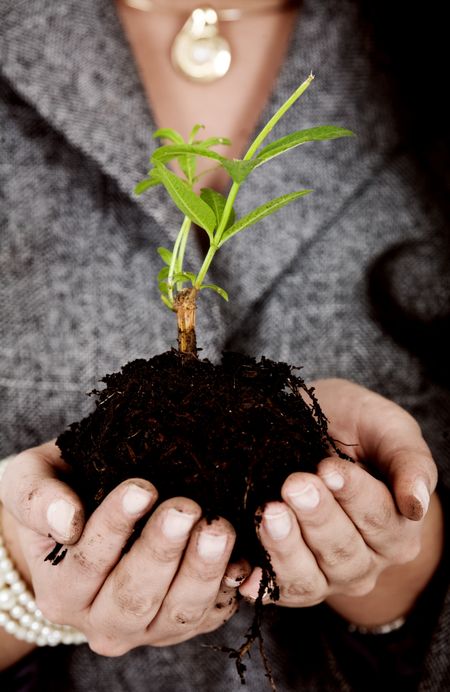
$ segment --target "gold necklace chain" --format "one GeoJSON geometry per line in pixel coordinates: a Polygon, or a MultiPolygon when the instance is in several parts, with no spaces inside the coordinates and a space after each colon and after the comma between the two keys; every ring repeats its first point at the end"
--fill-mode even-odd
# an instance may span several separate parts
{"type": "MultiPolygon", "coordinates": [[[[210,6],[196,7],[191,11],[187,19],[179,32],[175,37],[171,47],[171,62],[175,69],[189,81],[208,83],[216,81],[226,75],[230,68],[232,57],[230,44],[220,33],[219,22],[227,22],[236,21],[246,16],[275,12],[284,12],[299,5],[298,0],[268,0],[264,3],[259,3],[259,6],[239,8],[231,7],[216,9],[210,6]]],[[[169,14],[178,14],[186,16],[189,10],[168,6],[154,0],[122,0],[128,7],[142,11],[169,14]]]]}

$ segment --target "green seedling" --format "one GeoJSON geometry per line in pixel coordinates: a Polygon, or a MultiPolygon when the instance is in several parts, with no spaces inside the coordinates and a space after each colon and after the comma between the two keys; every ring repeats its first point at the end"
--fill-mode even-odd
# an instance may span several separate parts
{"type": "Polygon", "coordinates": [[[146,177],[136,185],[134,192],[138,195],[153,187],[162,185],[184,216],[183,220],[172,250],[160,247],[158,251],[164,264],[158,275],[158,282],[161,298],[165,305],[177,314],[179,351],[197,355],[195,326],[196,302],[199,292],[209,288],[228,301],[228,295],[225,289],[214,284],[204,282],[217,251],[234,236],[299,198],[307,195],[313,190],[307,189],[290,192],[266,202],[237,220],[233,206],[240,188],[255,169],[266,164],[274,158],[307,142],[333,139],[354,135],[350,130],[334,126],[320,126],[293,132],[262,147],[264,142],[275,126],[311,84],[315,76],[311,75],[298,87],[266,124],[251,144],[243,159],[229,159],[215,151],[213,147],[220,145],[231,145],[230,140],[222,137],[212,137],[202,140],[196,138],[203,126],[198,124],[193,127],[187,142],[175,130],[166,128],[157,130],[153,136],[169,142],[156,149],[150,159],[151,167],[146,177]],[[213,160],[216,167],[225,169],[233,182],[226,197],[216,190],[206,187],[197,194],[194,189],[202,174],[196,175],[198,157],[205,157],[213,160]],[[205,231],[209,242],[209,248],[197,273],[184,269],[185,252],[192,222],[205,231]],[[178,162],[182,175],[178,176],[168,168],[168,163],[174,160],[178,162]]]}

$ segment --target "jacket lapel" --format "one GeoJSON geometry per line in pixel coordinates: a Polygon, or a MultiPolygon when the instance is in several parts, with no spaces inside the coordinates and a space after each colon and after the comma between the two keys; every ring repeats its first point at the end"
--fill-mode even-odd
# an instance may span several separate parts
{"type": "MultiPolygon", "coordinates": [[[[155,145],[151,137],[153,122],[134,62],[117,16],[113,0],[65,0],[61,2],[50,2],[35,0],[31,3],[5,1],[0,9],[2,42],[0,48],[2,71],[15,90],[27,101],[32,104],[45,119],[74,146],[99,164],[102,170],[114,179],[125,194],[130,195],[135,183],[146,174],[148,158],[155,145]]],[[[136,201],[165,228],[174,215],[160,194],[140,198],[136,201]]]]}

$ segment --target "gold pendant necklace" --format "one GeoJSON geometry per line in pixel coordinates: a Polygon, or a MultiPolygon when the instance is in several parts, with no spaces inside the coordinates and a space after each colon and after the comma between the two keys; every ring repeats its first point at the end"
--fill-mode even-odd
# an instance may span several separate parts
{"type": "MultiPolygon", "coordinates": [[[[188,79],[195,82],[213,82],[223,77],[229,71],[232,59],[230,43],[219,33],[219,22],[239,20],[242,16],[284,11],[292,8],[299,3],[292,0],[274,0],[253,7],[214,9],[210,7],[198,7],[193,10],[174,40],[171,49],[171,61],[175,69],[188,79]]],[[[148,12],[181,13],[179,8],[170,8],[151,0],[124,0],[125,4],[134,9],[148,12]]]]}

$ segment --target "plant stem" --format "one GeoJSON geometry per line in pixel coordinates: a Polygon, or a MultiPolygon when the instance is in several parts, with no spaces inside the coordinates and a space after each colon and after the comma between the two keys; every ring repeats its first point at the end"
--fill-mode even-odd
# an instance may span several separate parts
{"type": "Polygon", "coordinates": [[[178,259],[180,250],[180,246],[182,243],[184,234],[188,233],[191,222],[188,217],[184,217],[184,219],[175,241],[171,261],[169,268],[168,281],[167,280],[168,286],[169,299],[173,305],[174,299],[173,291],[174,289],[173,278],[174,274],[181,270],[178,267],[178,259]]]}
{"type": "Polygon", "coordinates": [[[189,234],[191,226],[191,220],[185,216],[180,232],[181,237],[179,247],[178,256],[176,260],[176,272],[183,272],[183,261],[189,234]]]}
{"type": "Polygon", "coordinates": [[[253,141],[244,158],[244,160],[248,160],[252,158],[254,154],[274,127],[287,111],[304,92],[309,87],[315,76],[311,73],[307,79],[295,90],[289,98],[272,117],[253,141]]]}
{"type": "Polygon", "coordinates": [[[195,329],[196,313],[196,298],[198,292],[196,288],[190,288],[180,291],[176,296],[174,302],[174,309],[177,315],[178,333],[178,346],[180,352],[197,356],[196,333],[195,329]]]}
{"type": "Polygon", "coordinates": [[[204,279],[211,263],[218,248],[216,245],[211,244],[209,249],[205,257],[202,265],[197,276],[195,283],[195,289],[200,290],[204,279]]]}
{"type": "MultiPolygon", "coordinates": [[[[218,247],[221,238],[226,228],[237,194],[242,183],[234,182],[230,189],[220,222],[214,234],[214,239],[200,269],[195,282],[195,287],[199,290],[208,271],[215,254],[219,248],[218,247]]],[[[253,141],[245,155],[243,160],[250,160],[278,122],[286,112],[304,92],[308,87],[314,78],[312,72],[307,79],[296,89],[290,97],[279,109],[269,121],[253,141]]]]}

